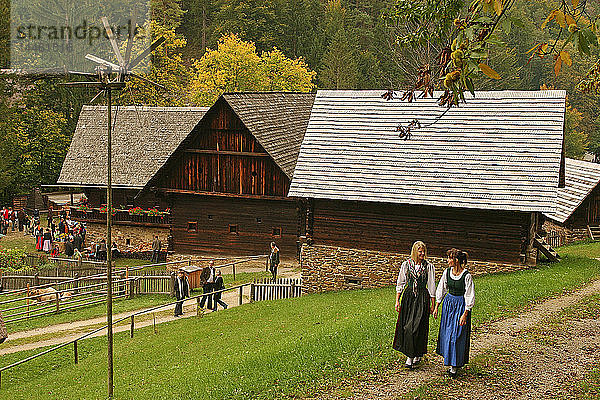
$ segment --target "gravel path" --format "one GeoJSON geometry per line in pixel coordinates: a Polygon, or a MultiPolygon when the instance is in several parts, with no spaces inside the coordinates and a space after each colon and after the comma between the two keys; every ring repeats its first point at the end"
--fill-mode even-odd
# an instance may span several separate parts
{"type": "MultiPolygon", "coordinates": [[[[59,324],[31,330],[11,333],[6,341],[0,345],[0,355],[12,353],[65,343],[77,338],[102,326],[106,323],[106,316],[68,323],[59,324]],[[15,341],[23,338],[32,338],[32,342],[16,345],[11,345],[11,341],[15,341]],[[39,340],[35,341],[35,336],[44,336],[39,340]]],[[[173,316],[174,305],[157,311],[155,323],[151,313],[136,317],[135,322],[135,329],[148,326],[172,321],[179,318],[197,317],[196,300],[192,299],[184,302],[184,315],[177,318],[173,316]]],[[[236,290],[223,293],[222,298],[231,308],[237,306],[239,301],[239,292],[236,290]]],[[[281,268],[277,277],[286,278],[297,278],[301,275],[293,268],[281,268]]],[[[114,333],[130,330],[129,320],[126,320],[113,328],[114,333]]],[[[136,312],[149,309],[147,308],[113,315],[113,321],[126,317],[136,312]]],[[[106,330],[102,330],[91,336],[93,337],[106,335],[106,330]]],[[[244,302],[248,298],[246,289],[244,296],[244,302]]],[[[222,309],[219,305],[219,313],[222,309]]],[[[206,313],[212,313],[209,309],[206,313]]]]}
{"type": "MultiPolygon", "coordinates": [[[[600,293],[600,280],[596,280],[575,292],[547,300],[532,307],[532,309],[517,316],[492,323],[480,328],[472,336],[471,357],[499,351],[512,362],[501,365],[518,365],[519,374],[514,373],[515,369],[509,368],[505,375],[514,375],[510,385],[502,383],[503,391],[492,385],[493,380],[480,379],[479,386],[474,385],[471,395],[460,383],[465,379],[457,379],[459,390],[455,391],[450,390],[443,398],[480,399],[516,399],[557,398],[548,396],[555,396],[557,383],[574,376],[581,376],[592,364],[600,359],[600,321],[569,321],[571,329],[566,329],[569,333],[563,334],[558,342],[552,339],[552,332],[545,332],[540,335],[530,335],[531,331],[557,315],[563,310],[578,303],[587,296],[600,293]],[[540,337],[551,341],[551,346],[539,345],[540,337]],[[590,357],[590,352],[595,352],[596,357],[590,357]]],[[[424,384],[444,377],[446,370],[441,357],[430,353],[427,362],[415,369],[408,371],[402,368],[402,363],[398,362],[388,370],[354,382],[348,382],[343,385],[321,395],[320,399],[333,399],[339,397],[340,390],[346,393],[346,399],[395,399],[424,384]]],[[[499,370],[496,366],[489,366],[499,370]]]]}

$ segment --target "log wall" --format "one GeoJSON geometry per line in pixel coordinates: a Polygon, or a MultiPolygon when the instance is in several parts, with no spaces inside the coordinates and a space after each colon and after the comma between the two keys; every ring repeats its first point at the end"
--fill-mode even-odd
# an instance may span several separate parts
{"type": "Polygon", "coordinates": [[[454,247],[467,251],[472,259],[517,264],[521,262],[521,254],[527,253],[531,215],[527,213],[446,208],[346,201],[333,201],[315,200],[310,230],[315,244],[322,245],[400,253],[409,253],[413,242],[420,239],[427,244],[431,256],[443,257],[447,249],[454,247]]]}
{"type": "Polygon", "coordinates": [[[600,188],[596,187],[587,197],[566,222],[565,225],[571,229],[585,228],[589,225],[596,225],[600,224],[600,188]]]}
{"type": "Polygon", "coordinates": [[[193,195],[185,195],[177,194],[172,197],[173,224],[172,231],[176,253],[211,253],[241,255],[249,255],[268,254],[270,241],[275,241],[280,249],[282,257],[295,257],[297,252],[298,224],[298,210],[296,201],[289,200],[247,199],[193,195]],[[281,235],[273,235],[273,229],[279,229],[281,235]],[[236,232],[230,232],[234,226],[236,232]]]}

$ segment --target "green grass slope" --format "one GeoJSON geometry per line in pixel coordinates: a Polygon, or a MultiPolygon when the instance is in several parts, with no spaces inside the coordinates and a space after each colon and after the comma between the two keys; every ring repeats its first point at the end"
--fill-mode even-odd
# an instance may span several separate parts
{"type": "MultiPolygon", "coordinates": [[[[354,376],[363,370],[386,367],[399,356],[390,348],[395,323],[394,288],[374,289],[312,295],[294,299],[255,303],[198,318],[180,320],[159,326],[156,335],[151,328],[137,331],[133,340],[126,334],[116,334],[115,339],[115,399],[271,399],[304,396],[325,385],[334,385],[342,379],[354,376]]],[[[106,397],[106,354],[104,337],[80,342],[80,364],[72,364],[72,347],[66,348],[3,373],[0,399],[100,399],[106,397]]],[[[538,299],[559,294],[600,276],[600,261],[567,257],[559,263],[516,273],[485,276],[475,279],[477,297],[473,315],[475,325],[509,315],[538,299]]],[[[3,366],[35,352],[25,352],[1,357],[3,366]]],[[[431,319],[430,342],[434,343],[437,336],[437,321],[431,319]]]]}

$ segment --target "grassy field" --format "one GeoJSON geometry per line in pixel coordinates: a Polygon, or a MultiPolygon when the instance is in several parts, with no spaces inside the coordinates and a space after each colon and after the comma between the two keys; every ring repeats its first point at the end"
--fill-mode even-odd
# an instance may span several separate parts
{"type": "MultiPolygon", "coordinates": [[[[326,385],[334,385],[341,379],[355,376],[365,370],[383,368],[399,357],[390,347],[396,315],[393,309],[394,288],[318,294],[293,299],[255,303],[199,318],[183,319],[159,326],[157,335],[150,329],[141,329],[132,340],[126,333],[115,335],[115,394],[117,399],[202,399],[206,398],[259,399],[291,398],[308,395],[326,385]]],[[[72,348],[66,348],[2,374],[0,398],[21,399],[104,399],[106,391],[105,338],[89,339],[79,345],[80,365],[72,365],[72,348]]],[[[600,276],[600,261],[567,256],[559,263],[525,271],[475,278],[477,299],[473,314],[473,325],[508,316],[540,299],[560,294],[600,276]]],[[[24,358],[35,351],[2,356],[2,365],[24,358]]],[[[437,321],[432,320],[430,342],[437,336],[437,321]]]]}

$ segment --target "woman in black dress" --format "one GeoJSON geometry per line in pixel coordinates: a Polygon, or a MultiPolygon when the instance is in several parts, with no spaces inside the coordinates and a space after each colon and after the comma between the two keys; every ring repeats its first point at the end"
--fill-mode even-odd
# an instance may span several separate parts
{"type": "Polygon", "coordinates": [[[418,241],[413,244],[411,252],[411,258],[402,263],[398,276],[396,289],[397,293],[395,308],[398,314],[393,344],[394,349],[403,353],[407,356],[406,367],[410,369],[421,361],[421,357],[427,353],[427,343],[429,327],[429,316],[433,312],[435,304],[435,272],[433,264],[427,261],[427,250],[424,242],[418,241]]]}

